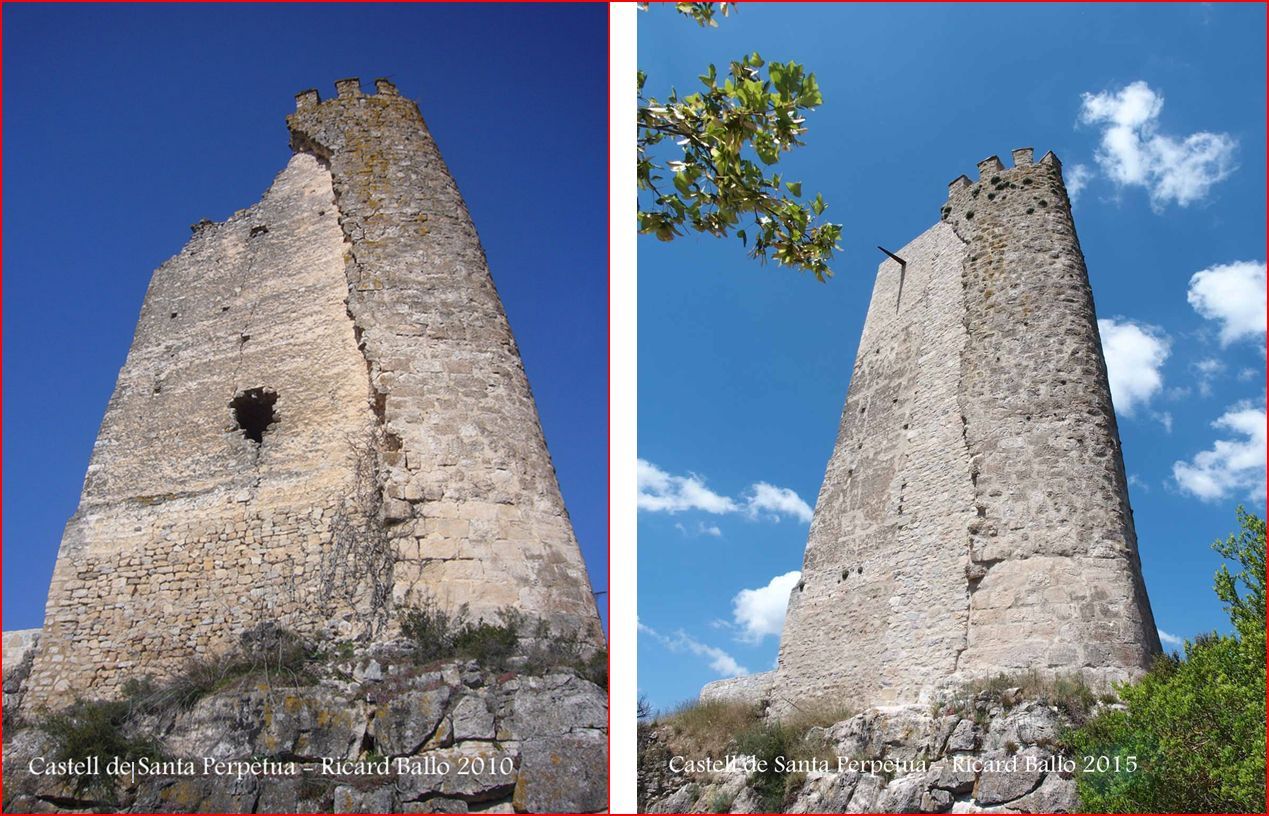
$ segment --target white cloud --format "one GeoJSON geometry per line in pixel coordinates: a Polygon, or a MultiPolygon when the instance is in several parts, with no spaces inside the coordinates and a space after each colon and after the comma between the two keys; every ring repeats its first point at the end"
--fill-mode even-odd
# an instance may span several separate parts
{"type": "Polygon", "coordinates": [[[1064,170],[1065,184],[1069,197],[1072,203],[1076,201],[1082,191],[1095,174],[1090,168],[1083,164],[1075,164],[1064,170]]]}
{"type": "Polygon", "coordinates": [[[755,589],[743,589],[733,598],[733,617],[741,631],[740,640],[754,644],[761,642],[767,635],[779,635],[783,628],[790,593],[800,580],[800,571],[792,571],[772,578],[766,586],[755,589]]]}
{"type": "Polygon", "coordinates": [[[764,482],[758,482],[752,486],[753,494],[748,498],[747,511],[752,517],[764,512],[771,512],[778,521],[781,514],[789,515],[803,522],[811,522],[814,510],[791,489],[777,487],[764,482]]]}
{"type": "Polygon", "coordinates": [[[638,508],[649,511],[675,513],[692,509],[718,514],[733,512],[739,508],[731,499],[709,490],[698,476],[691,474],[685,477],[671,475],[643,459],[637,461],[638,508]]]}
{"type": "Polygon", "coordinates": [[[1191,365],[1198,377],[1198,386],[1199,394],[1204,397],[1211,396],[1212,392],[1211,382],[1227,368],[1223,362],[1215,358],[1205,358],[1191,365]]]}
{"type": "Polygon", "coordinates": [[[708,525],[699,521],[694,532],[690,530],[683,523],[675,522],[674,527],[685,537],[693,537],[705,535],[716,537],[722,537],[722,530],[716,525],[708,525]]]}
{"type": "Polygon", "coordinates": [[[1170,352],[1170,340],[1160,329],[1124,318],[1098,319],[1113,402],[1117,412],[1123,416],[1132,416],[1136,408],[1149,402],[1162,388],[1163,380],[1161,369],[1170,352]]]}
{"type": "Polygon", "coordinates": [[[1171,412],[1164,411],[1162,412],[1151,412],[1151,416],[1160,423],[1166,433],[1171,434],[1173,429],[1173,417],[1171,412]]]}
{"type": "Polygon", "coordinates": [[[1161,629],[1158,629],[1158,635],[1161,642],[1166,645],[1177,647],[1182,646],[1184,642],[1183,639],[1175,635],[1169,633],[1161,629]]]}
{"type": "MultiPolygon", "coordinates": [[[[751,485],[748,496],[739,501],[716,493],[706,487],[703,479],[695,474],[676,476],[643,459],[637,461],[638,508],[644,511],[674,513],[690,510],[698,510],[720,515],[741,512],[754,519],[761,517],[779,522],[783,516],[790,516],[802,522],[809,522],[814,514],[812,508],[791,489],[760,482],[751,485]]],[[[698,534],[721,537],[722,533],[718,527],[700,524],[698,534]]],[[[686,536],[688,528],[676,525],[686,536]]]]}
{"type": "Polygon", "coordinates": [[[1143,81],[1136,81],[1116,91],[1082,94],[1081,123],[1102,126],[1101,143],[1095,158],[1101,170],[1118,186],[1139,186],[1148,190],[1152,208],[1159,212],[1170,202],[1183,206],[1204,199],[1212,186],[1230,175],[1234,169],[1233,154],[1238,142],[1228,134],[1199,132],[1180,138],[1158,132],[1158,120],[1164,104],[1163,96],[1143,81]]]}
{"type": "Polygon", "coordinates": [[[669,650],[678,653],[689,653],[707,660],[711,669],[723,677],[734,677],[748,674],[749,670],[740,664],[724,650],[702,643],[681,630],[676,631],[673,636],[666,636],[639,621],[637,630],[654,638],[669,650]]]}
{"type": "Polygon", "coordinates": [[[1136,474],[1130,473],[1128,476],[1128,484],[1129,486],[1138,490],[1143,493],[1149,493],[1150,489],[1149,485],[1146,481],[1142,479],[1136,474]]]}
{"type": "Polygon", "coordinates": [[[1260,261],[1241,261],[1207,268],[1196,273],[1191,278],[1187,295],[1188,302],[1204,318],[1218,321],[1220,325],[1220,342],[1223,347],[1239,340],[1248,339],[1264,341],[1266,331],[1266,265],[1260,261]]]}
{"type": "Polygon", "coordinates": [[[1217,439],[1211,449],[1199,452],[1188,462],[1174,462],[1173,475],[1180,489],[1205,501],[1213,501],[1236,495],[1263,501],[1266,489],[1266,414],[1263,406],[1257,407],[1247,401],[1233,406],[1211,425],[1218,430],[1228,431],[1233,438],[1217,439]]]}

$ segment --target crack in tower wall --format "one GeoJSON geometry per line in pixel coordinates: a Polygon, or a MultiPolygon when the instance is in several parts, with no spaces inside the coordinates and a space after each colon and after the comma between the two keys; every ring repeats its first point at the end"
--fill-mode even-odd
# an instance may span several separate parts
{"type": "Polygon", "coordinates": [[[1015,168],[1005,169],[995,157],[980,163],[980,181],[955,180],[940,222],[897,253],[908,260],[904,304],[896,314],[897,265],[887,260],[879,269],[836,445],[817,503],[805,557],[802,586],[791,595],[772,699],[847,698],[874,704],[922,701],[943,685],[1004,672],[1036,669],[1049,675],[1078,673],[1098,687],[1138,675],[1160,649],[1141,575],[1121,453],[1088,280],[1056,157],[1049,153],[1037,164],[1028,149],[1015,151],[1015,168]]]}

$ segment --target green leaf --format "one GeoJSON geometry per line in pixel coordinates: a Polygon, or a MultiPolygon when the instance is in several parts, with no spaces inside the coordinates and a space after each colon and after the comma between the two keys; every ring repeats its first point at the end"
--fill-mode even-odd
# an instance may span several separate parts
{"type": "Polygon", "coordinates": [[[794,196],[799,197],[801,196],[801,182],[788,182],[785,186],[794,196]]]}

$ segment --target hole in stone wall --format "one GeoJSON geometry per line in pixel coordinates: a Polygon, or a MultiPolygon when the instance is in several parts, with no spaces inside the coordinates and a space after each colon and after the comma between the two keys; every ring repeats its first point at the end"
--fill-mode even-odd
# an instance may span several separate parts
{"type": "Polygon", "coordinates": [[[230,404],[238,427],[243,433],[245,437],[257,443],[261,443],[265,432],[276,420],[274,406],[277,400],[277,392],[264,388],[253,388],[245,391],[234,398],[230,404]]]}

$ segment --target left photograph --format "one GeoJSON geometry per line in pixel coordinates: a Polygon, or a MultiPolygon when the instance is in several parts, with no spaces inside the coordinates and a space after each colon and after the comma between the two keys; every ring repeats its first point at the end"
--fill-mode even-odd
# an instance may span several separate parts
{"type": "Polygon", "coordinates": [[[608,804],[607,493],[607,9],[603,4],[86,7],[43,5],[4,8],[3,101],[3,809],[7,812],[601,812],[608,804]],[[528,89],[521,77],[530,66],[551,65],[528,89]]]}

